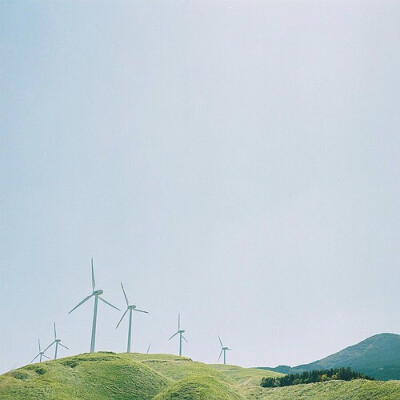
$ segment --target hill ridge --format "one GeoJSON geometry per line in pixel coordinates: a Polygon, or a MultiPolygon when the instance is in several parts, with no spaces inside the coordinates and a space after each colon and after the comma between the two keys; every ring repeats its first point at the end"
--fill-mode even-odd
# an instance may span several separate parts
{"type": "Polygon", "coordinates": [[[0,400],[162,400],[278,400],[290,399],[295,400],[335,400],[339,398],[349,400],[399,400],[400,382],[375,382],[359,380],[348,382],[338,381],[278,388],[262,388],[260,384],[263,377],[282,376],[275,372],[258,369],[219,364],[205,364],[186,357],[164,354],[120,353],[99,352],[81,354],[60,359],[33,364],[9,372],[0,376],[0,400]]]}
{"type": "Polygon", "coordinates": [[[264,368],[272,371],[284,373],[297,373],[306,371],[344,367],[349,367],[357,371],[381,380],[400,379],[400,335],[393,333],[380,333],[367,338],[357,343],[325,357],[307,364],[303,364],[293,367],[283,365],[273,368],[264,368]]]}

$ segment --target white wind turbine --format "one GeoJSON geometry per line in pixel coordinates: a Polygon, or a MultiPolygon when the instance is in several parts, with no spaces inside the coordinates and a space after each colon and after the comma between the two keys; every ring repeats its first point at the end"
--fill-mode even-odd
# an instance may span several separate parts
{"type": "Polygon", "coordinates": [[[103,294],[103,290],[95,290],[95,280],[93,262],[93,258],[91,259],[92,275],[92,289],[93,293],[85,298],[69,312],[69,314],[73,311],[94,296],[94,309],[92,329],[90,351],[92,354],[95,350],[96,324],[97,326],[97,316],[98,300],[99,300],[119,311],[121,310],[108,302],[100,296],[103,294]]]}
{"type": "Polygon", "coordinates": [[[40,341],[38,338],[38,344],[39,352],[31,362],[32,364],[39,356],[39,362],[42,362],[42,357],[44,357],[50,360],[50,358],[45,355],[45,351],[42,351],[41,348],[40,341]]]}
{"type": "Polygon", "coordinates": [[[57,335],[55,321],[54,324],[54,340],[44,351],[44,352],[48,350],[49,348],[55,344],[55,352],[54,359],[57,359],[58,347],[59,346],[60,346],[68,350],[68,347],[67,347],[61,343],[61,339],[57,338],[57,335]]]}
{"type": "Polygon", "coordinates": [[[129,353],[131,348],[131,344],[132,324],[132,317],[133,311],[144,313],[148,313],[147,311],[141,310],[136,308],[136,305],[129,305],[129,302],[122,283],[121,281],[121,287],[126,301],[127,307],[127,308],[121,318],[116,327],[116,330],[120,324],[125,316],[128,312],[129,310],[129,320],[128,335],[127,352],[129,353]]]}
{"type": "Polygon", "coordinates": [[[185,333],[185,330],[181,329],[180,328],[180,314],[178,314],[178,331],[169,338],[170,341],[173,337],[174,337],[179,334],[179,339],[180,337],[179,344],[179,356],[182,356],[182,339],[186,341],[188,343],[187,339],[183,336],[183,333],[185,333]]]}
{"type": "Polygon", "coordinates": [[[231,350],[233,350],[229,348],[224,346],[222,342],[220,337],[218,336],[219,341],[221,345],[221,350],[218,360],[219,361],[221,357],[221,356],[223,352],[223,356],[224,364],[226,364],[226,351],[231,350]]]}

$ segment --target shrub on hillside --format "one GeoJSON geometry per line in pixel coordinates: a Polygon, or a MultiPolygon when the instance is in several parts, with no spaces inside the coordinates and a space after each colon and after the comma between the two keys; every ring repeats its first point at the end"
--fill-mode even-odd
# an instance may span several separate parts
{"type": "Polygon", "coordinates": [[[280,387],[300,384],[304,384],[322,382],[330,380],[340,380],[349,381],[355,379],[362,379],[373,380],[375,379],[360,373],[353,371],[349,368],[335,368],[337,369],[323,370],[316,370],[295,374],[289,374],[282,377],[274,378],[268,377],[262,378],[261,385],[263,387],[280,387]]]}

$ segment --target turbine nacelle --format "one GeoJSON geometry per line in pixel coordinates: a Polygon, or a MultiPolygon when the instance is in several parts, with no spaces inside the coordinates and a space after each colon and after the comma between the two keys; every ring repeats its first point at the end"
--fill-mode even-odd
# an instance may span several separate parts
{"type": "Polygon", "coordinates": [[[132,310],[136,309],[137,306],[135,305],[132,305],[128,306],[128,309],[132,309],[132,310]]]}
{"type": "Polygon", "coordinates": [[[92,295],[96,296],[97,295],[102,295],[103,294],[103,290],[97,290],[93,291],[92,295]]]}
{"type": "Polygon", "coordinates": [[[185,330],[180,330],[177,332],[181,334],[185,333],[185,330]]]}

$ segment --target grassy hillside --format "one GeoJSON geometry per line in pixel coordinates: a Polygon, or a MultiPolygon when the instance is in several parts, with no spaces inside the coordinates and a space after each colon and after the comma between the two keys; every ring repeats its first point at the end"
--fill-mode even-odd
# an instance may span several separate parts
{"type": "Polygon", "coordinates": [[[243,400],[245,399],[237,390],[234,385],[229,384],[210,375],[205,375],[199,374],[197,375],[190,375],[178,381],[170,387],[156,396],[154,400],[192,399],[211,400],[209,399],[218,400],[243,400]]]}
{"type": "Polygon", "coordinates": [[[283,366],[269,369],[272,370],[287,373],[300,373],[306,371],[319,370],[342,367],[349,367],[354,370],[381,380],[400,379],[400,335],[385,333],[373,336],[355,345],[346,348],[336,353],[317,361],[307,364],[301,365],[291,368],[287,366],[283,366]]]}
{"type": "Polygon", "coordinates": [[[0,400],[106,400],[168,400],[172,399],[205,400],[308,399],[312,400],[325,399],[356,400],[360,399],[377,400],[385,399],[390,400],[400,400],[400,382],[373,382],[361,381],[343,382],[339,381],[270,389],[260,387],[261,378],[265,376],[281,376],[275,372],[224,365],[208,365],[183,357],[159,354],[129,354],[95,353],[81,355],[27,366],[0,376],[0,400]]]}
{"type": "Polygon", "coordinates": [[[145,365],[132,361],[125,357],[119,355],[104,353],[88,354],[30,365],[0,376],[0,399],[15,400],[35,400],[40,399],[69,400],[73,399],[102,400],[119,399],[117,400],[153,399],[156,394],[166,388],[170,383],[167,379],[145,365]]]}
{"type": "Polygon", "coordinates": [[[279,388],[267,389],[253,387],[247,392],[248,399],[257,400],[313,400],[400,400],[400,382],[397,381],[389,382],[358,380],[348,382],[340,381],[332,381],[312,384],[291,386],[279,388]]]}
{"type": "MultiPolygon", "coordinates": [[[[258,386],[261,379],[260,371],[232,366],[233,374],[228,367],[216,366],[212,367],[199,362],[195,362],[188,358],[161,354],[154,355],[133,353],[129,354],[95,353],[76,356],[27,366],[0,376],[0,400],[37,400],[41,399],[58,400],[76,399],[83,400],[142,400],[153,399],[159,394],[158,399],[180,398],[195,399],[243,399],[242,389],[238,383],[246,381],[252,385],[258,386]]],[[[267,372],[268,375],[279,375],[272,372],[267,372]]]]}
{"type": "Polygon", "coordinates": [[[284,375],[280,373],[275,373],[271,376],[271,371],[264,371],[256,369],[250,368],[244,368],[237,366],[218,364],[212,364],[208,366],[224,375],[228,378],[232,380],[237,384],[242,387],[259,386],[262,378],[267,377],[277,377],[284,375]]]}

